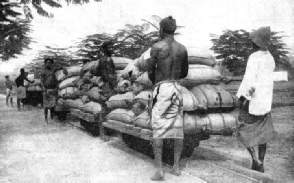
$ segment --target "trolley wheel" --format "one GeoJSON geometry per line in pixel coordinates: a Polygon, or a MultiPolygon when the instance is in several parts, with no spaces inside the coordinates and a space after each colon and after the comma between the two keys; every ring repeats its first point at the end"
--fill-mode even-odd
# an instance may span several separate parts
{"type": "Polygon", "coordinates": [[[82,127],[84,127],[85,130],[90,133],[95,137],[99,136],[100,134],[99,127],[98,123],[96,123],[88,122],[82,119],[80,119],[80,123],[82,127]]]}
{"type": "Polygon", "coordinates": [[[134,144],[132,138],[132,136],[124,133],[122,133],[122,139],[123,141],[129,148],[133,149],[134,148],[134,144]]]}
{"type": "Polygon", "coordinates": [[[191,157],[194,151],[194,146],[184,146],[183,149],[181,156],[182,158],[191,157]]]}
{"type": "Polygon", "coordinates": [[[92,135],[96,137],[100,135],[99,127],[98,123],[94,123],[91,129],[91,131],[92,135]]]}
{"type": "Polygon", "coordinates": [[[55,111],[54,113],[60,121],[62,121],[66,120],[67,114],[69,112],[65,111],[55,111]]]}

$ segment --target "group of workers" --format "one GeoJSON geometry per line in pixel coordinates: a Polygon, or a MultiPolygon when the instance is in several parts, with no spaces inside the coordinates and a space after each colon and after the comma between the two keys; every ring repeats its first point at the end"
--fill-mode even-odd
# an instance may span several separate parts
{"type": "MultiPolygon", "coordinates": [[[[164,180],[164,175],[162,163],[162,155],[163,139],[171,138],[175,141],[174,150],[174,163],[171,173],[177,176],[181,175],[180,166],[180,159],[183,146],[184,133],[183,128],[183,116],[181,86],[177,81],[187,76],[188,72],[188,55],[186,47],[175,40],[174,35],[177,27],[176,20],[170,16],[163,19],[160,23],[160,41],[154,44],[151,49],[151,57],[138,65],[139,69],[143,71],[148,71],[149,77],[154,85],[153,89],[152,112],[151,119],[153,135],[153,149],[155,157],[155,162],[156,170],[151,180],[156,181],[160,181],[164,180]]],[[[239,128],[237,133],[238,137],[248,150],[252,158],[252,169],[260,172],[264,172],[264,159],[266,152],[266,144],[274,136],[274,130],[271,115],[271,108],[273,93],[273,81],[272,77],[275,66],[274,58],[268,50],[270,42],[271,31],[269,27],[263,27],[250,34],[253,52],[249,57],[244,78],[238,90],[237,95],[239,99],[240,120],[245,123],[239,128]],[[258,153],[254,151],[254,146],[258,146],[258,153]]],[[[56,102],[57,82],[54,74],[56,70],[61,68],[53,67],[53,59],[45,59],[45,66],[41,75],[41,82],[44,93],[44,107],[45,119],[48,124],[47,117],[48,109],[53,115],[56,102]]],[[[107,42],[102,45],[103,54],[97,70],[106,85],[103,91],[106,95],[115,88],[115,67],[111,58],[113,45],[111,42],[107,42]]],[[[21,70],[21,75],[16,79],[18,94],[23,90],[23,81],[28,80],[25,75],[24,70],[21,70]]],[[[7,89],[7,95],[11,90],[11,84],[8,79],[6,83],[7,89]]],[[[67,70],[63,67],[64,73],[67,74],[67,70]]]]}

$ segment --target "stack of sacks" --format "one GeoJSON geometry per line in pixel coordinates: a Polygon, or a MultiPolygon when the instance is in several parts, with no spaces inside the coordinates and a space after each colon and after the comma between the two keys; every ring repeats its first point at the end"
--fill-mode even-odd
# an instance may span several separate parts
{"type": "Polygon", "coordinates": [[[97,68],[99,64],[99,61],[91,61],[86,63],[82,66],[82,67],[79,73],[79,77],[78,78],[74,83],[78,90],[77,89],[76,95],[78,98],[73,101],[72,102],[72,107],[75,108],[79,109],[87,113],[89,113],[95,115],[99,114],[102,110],[101,101],[102,101],[100,91],[101,93],[101,91],[100,87],[103,86],[103,82],[102,82],[100,77],[96,76],[100,73],[97,73],[97,68]]]}
{"type": "Polygon", "coordinates": [[[33,79],[34,81],[34,83],[30,83],[26,81],[28,83],[25,83],[26,89],[28,91],[43,91],[41,84],[41,83],[40,79],[33,79]]]}
{"type": "Polygon", "coordinates": [[[117,94],[116,94],[109,98],[107,102],[106,101],[107,108],[111,111],[106,117],[107,121],[115,120],[113,121],[118,121],[130,124],[133,123],[134,112],[131,110],[135,96],[134,92],[132,90],[133,88],[131,82],[132,80],[136,79],[136,76],[139,75],[139,71],[137,67],[135,65],[135,61],[128,59],[127,61],[124,57],[124,59],[117,59],[120,57],[113,57],[113,59],[116,69],[118,76],[118,84],[116,90],[117,94]]]}
{"type": "Polygon", "coordinates": [[[147,109],[151,99],[152,99],[152,89],[153,85],[148,76],[148,73],[139,71],[139,69],[136,65],[146,59],[150,58],[150,48],[138,58],[128,63],[128,64],[121,73],[121,77],[116,90],[118,94],[113,96],[106,102],[107,106],[111,111],[106,118],[109,121],[113,120],[135,125],[140,126],[144,128],[151,128],[150,121],[150,116],[147,109]]]}
{"type": "Polygon", "coordinates": [[[201,84],[212,84],[219,85],[223,78],[219,71],[213,68],[216,64],[215,57],[207,51],[202,50],[194,48],[189,48],[187,49],[188,53],[188,58],[189,68],[187,77],[181,80],[180,79],[180,84],[188,88],[201,84]]]}
{"type": "MultiPolygon", "coordinates": [[[[105,103],[105,102],[109,96],[104,96],[102,93],[102,89],[108,88],[107,87],[97,72],[98,71],[97,67],[99,66],[99,60],[97,61],[92,61],[84,64],[80,70],[79,73],[79,77],[77,77],[75,81],[72,82],[78,90],[75,93],[75,97],[79,97],[73,101],[68,105],[70,105],[75,108],[78,108],[83,111],[89,113],[96,115],[102,111],[102,105],[100,104],[105,103]]],[[[112,57],[115,67],[117,72],[121,72],[128,64],[131,60],[126,58],[120,57],[112,57]]]]}
{"type": "Polygon", "coordinates": [[[74,65],[76,66],[71,66],[66,68],[68,73],[68,75],[63,74],[63,70],[59,70],[55,72],[55,76],[58,82],[59,82],[58,89],[58,97],[65,99],[76,99],[77,97],[74,93],[78,91],[78,89],[75,84],[75,83],[79,78],[79,74],[82,67],[81,65],[74,65]]]}
{"type": "Polygon", "coordinates": [[[133,92],[131,91],[128,92],[114,95],[115,96],[110,97],[106,103],[108,109],[112,111],[106,116],[107,121],[108,120],[120,121],[122,122],[130,124],[134,121],[133,120],[134,114],[131,108],[132,108],[133,103],[135,96],[133,92]]]}
{"type": "MultiPolygon", "coordinates": [[[[236,128],[238,125],[238,121],[233,111],[236,105],[236,100],[231,94],[217,85],[221,82],[222,78],[221,74],[212,67],[215,65],[215,59],[212,55],[205,52],[200,53],[192,49],[193,50],[188,50],[188,55],[189,69],[188,76],[179,83],[182,85],[183,105],[184,117],[185,125],[184,129],[185,133],[196,133],[205,130],[214,132],[218,132],[227,128],[232,129],[236,128]]],[[[149,108],[140,114],[135,116],[133,124],[143,128],[151,128],[150,120],[150,105],[152,97],[152,93],[151,90],[144,91],[144,87],[136,84],[133,88],[134,91],[141,91],[141,93],[137,94],[134,101],[141,103],[149,108]],[[143,99],[137,99],[139,98],[145,98],[143,99]]],[[[138,59],[137,64],[141,63],[142,58],[148,59],[148,55],[145,54],[138,59]]]]}

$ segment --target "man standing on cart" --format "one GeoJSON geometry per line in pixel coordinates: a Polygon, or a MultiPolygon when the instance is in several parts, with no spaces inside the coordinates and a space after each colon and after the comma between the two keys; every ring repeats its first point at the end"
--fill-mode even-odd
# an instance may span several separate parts
{"type": "Polygon", "coordinates": [[[49,109],[50,111],[51,119],[53,119],[54,113],[54,106],[55,108],[57,102],[58,84],[57,80],[55,76],[55,71],[63,69],[63,74],[67,75],[67,71],[65,67],[59,67],[53,66],[54,60],[50,58],[46,58],[44,62],[45,66],[43,68],[41,75],[41,82],[42,88],[44,92],[43,97],[43,101],[45,120],[48,125],[48,120],[47,118],[49,109]]]}
{"type": "Polygon", "coordinates": [[[162,155],[163,139],[174,139],[175,144],[174,149],[174,164],[172,170],[172,174],[179,176],[180,174],[180,169],[179,167],[181,154],[183,147],[184,132],[183,131],[183,117],[182,102],[181,87],[178,82],[178,80],[185,78],[188,72],[188,55],[185,47],[174,39],[174,33],[177,27],[176,20],[170,16],[160,21],[160,32],[159,32],[161,40],[152,46],[150,58],[146,60],[138,62],[137,66],[142,70],[148,70],[150,78],[155,85],[153,89],[152,114],[153,146],[155,158],[156,168],[157,169],[155,173],[150,179],[154,181],[159,181],[164,179],[164,175],[162,167],[162,155]]]}

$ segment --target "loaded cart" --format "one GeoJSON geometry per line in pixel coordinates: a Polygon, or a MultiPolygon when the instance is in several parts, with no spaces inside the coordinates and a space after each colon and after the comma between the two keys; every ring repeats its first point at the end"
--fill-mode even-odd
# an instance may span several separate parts
{"type": "MultiPolygon", "coordinates": [[[[239,125],[238,121],[235,114],[228,113],[198,114],[188,112],[184,112],[184,144],[182,153],[182,157],[189,157],[193,154],[194,148],[199,146],[200,141],[209,139],[211,135],[217,135],[232,136],[233,132],[239,125]]],[[[149,124],[142,124],[146,122],[144,118],[135,118],[132,124],[129,124],[123,121],[108,119],[112,117],[108,117],[102,124],[103,129],[99,131],[102,133],[109,128],[113,130],[121,133],[122,139],[126,145],[137,150],[142,150],[142,146],[145,149],[143,153],[152,154],[152,148],[151,144],[152,140],[152,130],[149,124]]],[[[165,139],[163,149],[165,156],[165,161],[169,163],[173,163],[173,148],[174,144],[172,139],[165,139]]],[[[124,120],[123,116],[121,120],[124,120]]]]}
{"type": "MultiPolygon", "coordinates": [[[[188,157],[192,155],[195,147],[199,146],[200,141],[209,139],[211,135],[220,135],[231,136],[240,124],[238,120],[236,108],[236,99],[228,92],[223,89],[220,84],[227,81],[217,70],[213,68],[213,64],[204,64],[213,62],[211,58],[206,59],[200,58],[195,55],[188,58],[189,64],[189,69],[187,77],[179,81],[181,85],[181,92],[183,96],[184,126],[184,145],[182,153],[182,157],[188,157]]],[[[118,83],[119,93],[109,98],[106,104],[110,112],[102,123],[103,129],[100,131],[103,132],[107,129],[111,129],[122,133],[122,139],[129,147],[139,149],[145,149],[144,151],[152,154],[152,148],[151,144],[152,138],[151,118],[149,110],[152,99],[152,84],[148,77],[148,73],[140,71],[136,66],[140,65],[141,59],[148,59],[150,56],[150,50],[142,54],[140,58],[136,59],[127,66],[122,72],[120,82],[118,83]],[[129,89],[127,84],[131,80],[131,86],[129,89]]],[[[173,148],[174,144],[172,139],[165,139],[163,146],[163,150],[165,161],[169,163],[173,163],[173,148]]]]}

